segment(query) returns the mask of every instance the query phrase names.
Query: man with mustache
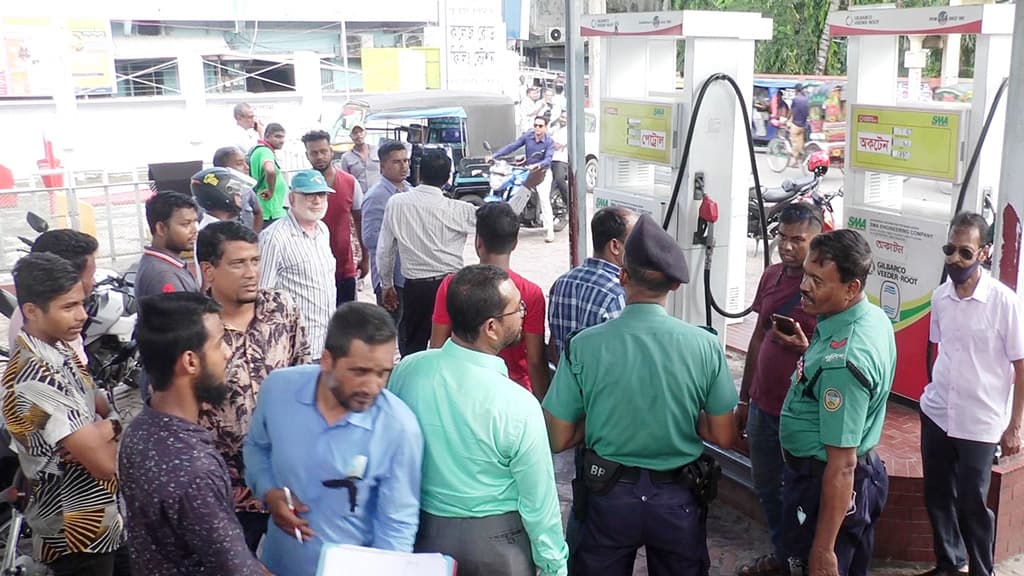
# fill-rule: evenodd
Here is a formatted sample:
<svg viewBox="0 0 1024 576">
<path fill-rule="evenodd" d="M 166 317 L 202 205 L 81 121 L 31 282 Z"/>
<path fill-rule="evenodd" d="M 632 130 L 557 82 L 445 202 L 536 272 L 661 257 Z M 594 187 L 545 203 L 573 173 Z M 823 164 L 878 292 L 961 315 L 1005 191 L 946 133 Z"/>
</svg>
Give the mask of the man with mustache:
<svg viewBox="0 0 1024 576">
<path fill-rule="evenodd" d="M 394 365 L 396 330 L 390 315 L 379 305 L 354 301 L 340 306 L 332 317 L 318 365 L 277 369 L 264 382 L 244 446 L 246 483 L 265 502 L 273 520 L 264 542 L 262 559 L 277 576 L 307 576 L 315 573 L 323 543 L 349 544 L 411 553 L 418 525 L 423 438 L 415 416 L 399 398 L 384 388 Z"/>
<path fill-rule="evenodd" d="M 263 289 L 278 289 L 290 295 L 297 304 L 307 327 L 310 349 L 316 351 L 323 350 L 328 322 L 336 306 L 335 259 L 331 249 L 328 229 L 322 220 L 327 210 L 327 196 L 334 192 L 320 173 L 315 170 L 302 170 L 292 176 L 289 200 L 291 208 L 279 224 L 265 230 L 260 236 L 261 265 L 259 287 Z"/>
<path fill-rule="evenodd" d="M 266 573 L 246 546 L 241 527 L 236 519 L 226 465 L 214 446 L 212 434 L 197 423 L 201 405 L 219 406 L 227 399 L 229 388 L 224 379 L 229 351 L 217 303 L 199 294 L 179 292 L 143 298 L 136 336 L 142 361 L 149 375 L 153 394 L 147 407 L 133 420 L 120 450 L 119 465 L 130 532 L 129 539 L 134 573 L 152 576 L 183 576 L 197 574 L 216 574 L 224 576 L 246 576 Z"/>
<path fill-rule="evenodd" d="M 999 446 L 1006 457 L 1018 453 L 1021 447 L 1021 430 L 1024 407 L 1024 326 L 1021 321 L 1022 309 L 1018 295 L 979 267 L 989 252 L 989 225 L 979 213 L 962 212 L 952 219 L 947 244 L 942 247 L 949 279 L 933 291 L 930 340 L 940 346 L 931 379 L 921 398 L 921 450 L 923 462 L 925 501 L 932 525 L 936 567 L 926 574 L 955 575 L 966 565 L 971 575 L 993 575 L 994 517 L 986 505 L 994 456 Z"/>
<path fill-rule="evenodd" d="M 87 318 L 84 306 L 85 294 L 80 272 L 68 261 L 51 253 L 31 253 L 18 261 L 13 271 L 16 294 L 25 322 L 3 376 L 3 415 L 7 429 L 16 443 L 20 467 L 33 486 L 25 515 L 33 534 L 34 555 L 56 575 L 108 576 L 129 574 L 127 550 L 122 547 L 124 523 L 118 509 L 117 453 L 122 427 L 118 419 L 97 419 L 94 384 L 82 361 L 69 344 L 79 337 Z"/>
<path fill-rule="evenodd" d="M 244 481 L 243 445 L 263 380 L 275 369 L 310 363 L 311 357 L 305 328 L 297 307 L 291 297 L 283 292 L 258 288 L 260 257 L 257 234 L 240 222 L 216 222 L 200 231 L 196 254 L 208 293 L 220 306 L 224 327 L 224 339 L 230 349 L 226 377 L 228 392 L 227 400 L 222 406 L 202 405 L 199 423 L 214 433 L 214 444 L 227 464 L 237 514 L 250 549 L 255 552 L 266 530 L 269 516 L 260 499 L 255 497 Z"/>
<path fill-rule="evenodd" d="M 810 342 L 799 324 L 785 326 L 776 319 L 772 336 L 792 349 L 806 350 L 797 365 L 780 417 L 780 438 L 785 464 L 782 503 L 783 545 L 789 559 L 790 573 L 829 576 L 868 576 L 871 559 L 874 527 L 882 511 L 888 491 L 888 472 L 874 449 L 880 439 L 885 418 L 886 404 L 895 374 L 896 350 L 892 324 L 880 308 L 869 302 L 863 291 L 873 263 L 869 243 L 855 231 L 844 229 L 817 236 L 811 243 L 801 287 L 803 310 L 819 318 Z"/>
</svg>

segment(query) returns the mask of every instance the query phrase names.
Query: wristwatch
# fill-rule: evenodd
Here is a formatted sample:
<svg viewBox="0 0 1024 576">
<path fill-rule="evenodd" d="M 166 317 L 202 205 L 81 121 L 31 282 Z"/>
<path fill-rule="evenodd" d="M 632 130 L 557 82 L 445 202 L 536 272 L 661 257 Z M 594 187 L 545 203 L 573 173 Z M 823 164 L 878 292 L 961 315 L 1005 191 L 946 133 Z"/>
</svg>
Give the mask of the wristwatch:
<svg viewBox="0 0 1024 576">
<path fill-rule="evenodd" d="M 122 424 L 119 419 L 108 419 L 111 423 L 113 431 L 113 436 L 112 440 L 115 442 L 119 441 L 122 434 L 123 429 Z"/>
</svg>

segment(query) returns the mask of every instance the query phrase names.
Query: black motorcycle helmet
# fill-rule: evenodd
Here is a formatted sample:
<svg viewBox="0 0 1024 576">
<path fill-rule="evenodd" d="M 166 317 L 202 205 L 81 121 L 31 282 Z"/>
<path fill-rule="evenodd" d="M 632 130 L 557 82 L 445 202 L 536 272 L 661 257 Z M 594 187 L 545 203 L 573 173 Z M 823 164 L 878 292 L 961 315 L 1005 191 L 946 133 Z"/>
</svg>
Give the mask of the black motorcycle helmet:
<svg viewBox="0 0 1024 576">
<path fill-rule="evenodd" d="M 237 214 L 241 211 L 241 195 L 249 185 L 242 181 L 242 174 L 228 168 L 220 167 L 215 167 L 201 171 L 192 176 L 190 185 L 191 191 L 198 205 L 206 212 L 215 211 Z"/>
</svg>

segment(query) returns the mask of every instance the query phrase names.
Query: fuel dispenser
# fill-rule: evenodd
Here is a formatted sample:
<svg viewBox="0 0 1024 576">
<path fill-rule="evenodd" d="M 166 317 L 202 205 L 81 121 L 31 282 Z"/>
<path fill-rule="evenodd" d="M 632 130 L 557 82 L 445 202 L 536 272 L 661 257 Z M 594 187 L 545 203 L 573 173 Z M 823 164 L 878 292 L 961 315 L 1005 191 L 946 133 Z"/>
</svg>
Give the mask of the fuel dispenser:
<svg viewBox="0 0 1024 576">
<path fill-rule="evenodd" d="M 941 246 L 946 243 L 948 223 L 958 208 L 981 212 L 998 187 L 1005 111 L 997 104 L 1005 78 L 1009 75 L 1013 21 L 1013 5 L 982 5 L 903 9 L 870 7 L 831 14 L 828 21 L 832 36 L 847 37 L 847 118 L 845 196 L 841 223 L 862 233 L 871 245 L 875 266 L 866 286 L 869 299 L 880 306 L 894 324 L 898 357 L 893 393 L 918 401 L 928 380 L 932 346 L 928 343 L 931 293 L 944 279 Z M 970 105 L 933 102 L 903 103 L 896 101 L 900 35 L 977 34 L 973 101 Z M 914 178 L 932 182 L 929 186 Z"/>
<path fill-rule="evenodd" d="M 623 206 L 663 221 L 682 247 L 690 269 L 691 282 L 672 295 L 667 309 L 675 316 L 698 325 L 707 324 L 704 276 L 708 242 L 713 243 L 716 253 L 710 264 L 712 292 L 720 297 L 725 310 L 736 313 L 744 307 L 748 181 L 752 154 L 747 137 L 749 123 L 732 87 L 741 90 L 748 103 L 752 92 L 755 41 L 771 39 L 772 20 L 755 13 L 683 11 L 677 12 L 602 14 L 583 16 L 581 34 L 600 43 L 601 65 L 598 105 L 600 140 L 598 182 L 595 191 L 595 207 Z M 677 41 L 685 39 L 685 84 L 681 94 L 675 89 Z M 724 340 L 724 318 L 715 315 L 711 325 Z M 688 139 L 690 143 L 688 158 L 682 153 Z"/>
</svg>

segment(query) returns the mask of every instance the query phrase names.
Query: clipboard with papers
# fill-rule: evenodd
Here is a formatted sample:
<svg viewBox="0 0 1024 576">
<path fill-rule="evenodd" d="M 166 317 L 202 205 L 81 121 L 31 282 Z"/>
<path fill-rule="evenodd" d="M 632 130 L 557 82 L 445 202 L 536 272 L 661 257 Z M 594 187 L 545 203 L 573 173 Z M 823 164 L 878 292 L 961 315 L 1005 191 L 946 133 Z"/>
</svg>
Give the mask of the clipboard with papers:
<svg viewBox="0 0 1024 576">
<path fill-rule="evenodd" d="M 456 562 L 450 557 L 434 553 L 407 553 L 341 544 L 325 544 L 322 549 L 316 576 L 352 576 L 370 574 L 377 576 L 456 576 Z"/>
</svg>

